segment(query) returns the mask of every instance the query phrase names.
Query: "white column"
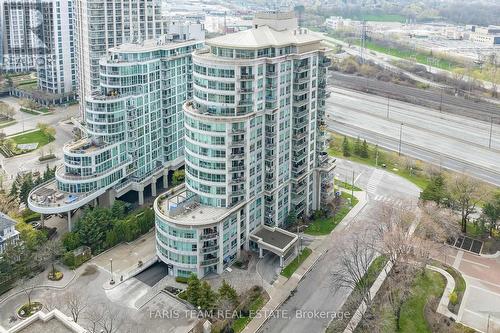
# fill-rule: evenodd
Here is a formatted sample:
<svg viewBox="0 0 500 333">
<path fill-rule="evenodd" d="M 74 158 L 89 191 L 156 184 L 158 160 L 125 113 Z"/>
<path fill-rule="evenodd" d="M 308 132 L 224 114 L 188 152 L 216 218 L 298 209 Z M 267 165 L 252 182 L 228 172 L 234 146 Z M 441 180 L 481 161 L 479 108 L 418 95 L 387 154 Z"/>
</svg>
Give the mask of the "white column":
<svg viewBox="0 0 500 333">
<path fill-rule="evenodd" d="M 41 226 L 44 227 L 45 226 L 44 223 L 44 214 L 42 214 L 44 213 L 40 214 L 41 218 Z"/>
<path fill-rule="evenodd" d="M 260 246 L 259 249 L 259 258 L 263 258 L 263 250 Z"/>
<path fill-rule="evenodd" d="M 151 192 L 153 197 L 156 197 L 157 193 L 156 188 L 156 179 L 154 178 L 152 179 L 151 188 Z"/>
<path fill-rule="evenodd" d="M 283 267 L 283 256 L 280 256 L 280 267 Z"/>
<path fill-rule="evenodd" d="M 168 172 L 169 171 L 163 173 L 163 188 L 166 189 L 168 188 Z"/>
<path fill-rule="evenodd" d="M 138 201 L 139 205 L 143 205 L 144 203 L 144 190 L 142 189 L 138 191 Z"/>
<path fill-rule="evenodd" d="M 71 215 L 71 211 L 69 211 L 67 212 L 68 226 L 68 231 L 71 232 L 72 230 L 72 224 Z"/>
</svg>

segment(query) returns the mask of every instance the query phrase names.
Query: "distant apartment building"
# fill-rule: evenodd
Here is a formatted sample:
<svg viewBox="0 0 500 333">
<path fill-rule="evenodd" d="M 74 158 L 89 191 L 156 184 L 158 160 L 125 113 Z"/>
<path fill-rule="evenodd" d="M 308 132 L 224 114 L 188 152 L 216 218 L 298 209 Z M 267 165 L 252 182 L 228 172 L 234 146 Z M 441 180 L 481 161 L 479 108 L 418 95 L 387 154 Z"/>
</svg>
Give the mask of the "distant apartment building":
<svg viewBox="0 0 500 333">
<path fill-rule="evenodd" d="M 485 44 L 493 46 L 496 45 L 500 45 L 500 27 L 496 26 L 491 26 L 487 27 L 473 27 L 471 33 L 470 31 L 469 39 L 474 42 Z"/>
<path fill-rule="evenodd" d="M 324 204 L 333 176 L 334 163 L 327 156 L 327 134 L 325 130 L 325 104 L 326 70 L 329 63 L 320 39 L 306 30 L 297 28 L 297 22 L 292 13 L 267 13 L 257 15 L 252 29 L 208 40 L 205 48 L 196 50 L 193 55 L 193 97 L 183 104 L 186 183 L 159 196 L 155 201 L 157 250 L 158 257 L 169 266 L 171 275 L 188 276 L 193 273 L 201 277 L 211 273 L 220 273 L 238 258 L 242 250 L 271 251 L 279 256 L 281 265 L 297 251 L 298 236 L 282 229 L 291 211 L 300 216 L 310 215 Z"/>
<path fill-rule="evenodd" d="M 6 215 L 0 212 L 0 256 L 5 251 L 6 247 L 10 244 L 15 244 L 19 239 L 19 232 L 15 228 L 16 222 Z"/>
<path fill-rule="evenodd" d="M 346 19 L 342 17 L 338 16 L 332 16 L 328 18 L 325 21 L 324 25 L 328 28 L 334 30 L 339 30 L 354 29 L 359 27 L 360 26 L 360 22 L 358 21 L 354 21 L 350 19 Z"/>
<path fill-rule="evenodd" d="M 52 102 L 62 102 L 70 99 L 76 85 L 75 55 L 74 50 L 73 1 L 53 0 L 0 0 L 1 44 L 2 60 L 1 67 L 2 71 L 13 72 L 20 72 L 37 71 L 39 93 L 31 97 L 35 99 L 45 99 Z"/>
<path fill-rule="evenodd" d="M 80 96 L 82 116 L 85 117 L 83 106 L 85 100 L 92 92 L 100 90 L 100 81 L 99 60 L 105 55 L 107 50 L 125 43 L 135 43 L 160 37 L 163 32 L 163 22 L 161 14 L 161 1 L 157 0 L 75 0 L 75 19 L 76 51 L 78 75 L 78 92 Z"/>
<path fill-rule="evenodd" d="M 137 43 L 126 43 L 111 49 L 98 61 L 100 90 L 95 90 L 82 101 L 85 113 L 84 138 L 75 142 L 70 142 L 63 146 L 63 164 L 57 168 L 55 179 L 37 187 L 31 192 L 28 203 L 31 210 L 44 214 L 67 213 L 70 230 L 72 213 L 77 209 L 89 203 L 97 202 L 101 205 L 111 205 L 114 199 L 132 190 L 137 192 L 139 204 L 143 204 L 145 187 L 155 197 L 157 182 L 167 187 L 169 170 L 175 170 L 184 164 L 184 123 L 182 105 L 192 95 L 192 75 L 191 52 L 202 46 L 202 42 L 194 40 L 180 41 L 171 41 L 164 37 Z"/>
<path fill-rule="evenodd" d="M 188 36 L 192 39 L 199 40 L 205 40 L 205 31 L 204 24 L 200 21 L 192 21 L 191 18 L 178 17 L 174 18 L 172 17 L 166 20 L 165 31 L 169 39 L 174 40 L 187 40 Z"/>
</svg>

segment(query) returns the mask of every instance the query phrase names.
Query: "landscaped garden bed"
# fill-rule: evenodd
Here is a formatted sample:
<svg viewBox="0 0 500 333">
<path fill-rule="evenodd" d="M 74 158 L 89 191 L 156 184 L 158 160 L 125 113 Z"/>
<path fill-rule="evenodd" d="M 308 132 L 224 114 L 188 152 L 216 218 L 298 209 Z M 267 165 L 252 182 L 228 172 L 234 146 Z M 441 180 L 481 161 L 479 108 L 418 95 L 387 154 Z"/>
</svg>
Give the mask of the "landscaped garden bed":
<svg viewBox="0 0 500 333">
<path fill-rule="evenodd" d="M 43 304 L 39 302 L 36 301 L 32 301 L 32 302 L 22 305 L 17 311 L 18 316 L 21 318 L 27 318 L 39 311 L 43 309 Z"/>
</svg>

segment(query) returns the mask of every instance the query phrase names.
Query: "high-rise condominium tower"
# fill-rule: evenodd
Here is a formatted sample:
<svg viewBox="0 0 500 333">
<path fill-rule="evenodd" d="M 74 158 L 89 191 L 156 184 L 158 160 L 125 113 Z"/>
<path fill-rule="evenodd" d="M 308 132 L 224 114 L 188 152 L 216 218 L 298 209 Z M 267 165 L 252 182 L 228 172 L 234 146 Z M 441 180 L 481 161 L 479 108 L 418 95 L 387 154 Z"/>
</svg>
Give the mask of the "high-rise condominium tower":
<svg viewBox="0 0 500 333">
<path fill-rule="evenodd" d="M 74 92 L 76 81 L 76 76 L 74 50 L 73 1 L 51 0 L 0 0 L 0 38 L 2 58 L 0 70 L 15 72 L 37 71 L 39 91 L 50 94 L 45 99 L 55 102 L 64 102 L 69 95 Z"/>
<path fill-rule="evenodd" d="M 184 103 L 186 183 L 158 197 L 154 206 L 157 219 L 157 242 L 158 256 L 172 268 L 171 274 L 185 276 L 194 273 L 201 277 L 211 272 L 220 273 L 238 257 L 242 249 L 269 250 L 279 255 L 282 263 L 290 254 L 296 251 L 297 236 L 278 227 L 285 225 L 288 214 L 309 215 L 321 206 L 322 190 L 331 179 L 334 164 L 328 160 L 326 152 L 326 134 L 324 130 L 326 69 L 329 63 L 319 38 L 298 27 L 292 13 L 265 13 L 255 17 L 253 29 L 208 40 L 206 48 L 196 50 L 193 55 L 193 99 Z"/>
<path fill-rule="evenodd" d="M 139 204 L 143 203 L 144 188 L 148 186 L 155 197 L 157 181 L 163 178 L 163 185 L 166 186 L 168 171 L 179 168 L 183 163 L 184 141 L 182 103 L 191 97 L 192 85 L 192 77 L 191 52 L 203 45 L 198 41 L 188 41 L 172 42 L 162 38 L 136 44 L 126 43 L 109 50 L 107 56 L 99 60 L 100 76 L 100 89 L 95 91 L 83 102 L 86 118 L 83 139 L 66 144 L 63 148 L 64 157 L 63 164 L 57 169 L 55 179 L 34 189 L 30 195 L 29 206 L 32 210 L 45 214 L 50 214 L 67 212 L 71 230 L 71 214 L 77 209 L 98 199 L 100 205 L 109 205 L 116 198 L 132 190 L 137 191 Z"/>
<path fill-rule="evenodd" d="M 100 89 L 99 74 L 99 59 L 105 55 L 107 50 L 124 43 L 139 42 L 159 37 L 163 31 L 163 25 L 161 17 L 161 5 L 159 0 L 75 0 L 76 42 L 79 93 L 82 103 L 92 92 Z M 84 119 L 87 114 L 83 113 Z"/>
</svg>

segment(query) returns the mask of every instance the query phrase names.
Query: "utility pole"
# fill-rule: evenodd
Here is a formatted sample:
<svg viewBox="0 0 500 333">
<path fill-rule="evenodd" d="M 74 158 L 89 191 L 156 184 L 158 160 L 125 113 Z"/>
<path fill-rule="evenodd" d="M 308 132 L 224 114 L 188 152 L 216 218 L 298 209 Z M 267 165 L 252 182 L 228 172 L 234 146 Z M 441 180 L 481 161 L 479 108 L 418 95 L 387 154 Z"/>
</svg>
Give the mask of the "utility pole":
<svg viewBox="0 0 500 333">
<path fill-rule="evenodd" d="M 440 101 L 440 106 L 439 108 L 441 114 L 442 112 L 443 96 L 443 89 L 445 88 L 441 88 Z"/>
<path fill-rule="evenodd" d="M 376 159 L 375 163 L 376 161 L 376 167 L 378 167 L 378 159 L 379 155 L 378 150 L 378 144 L 376 144 L 375 149 Z"/>
<path fill-rule="evenodd" d="M 405 124 L 401 123 L 400 128 L 399 138 L 398 155 L 401 156 L 402 140 L 402 133 L 403 125 Z"/>
<path fill-rule="evenodd" d="M 489 140 L 489 144 L 488 146 L 491 150 L 492 138 L 493 122 L 493 118 L 494 117 L 490 116 L 490 123 Z"/>
<path fill-rule="evenodd" d="M 363 64 L 365 63 L 364 58 L 365 45 L 366 37 L 366 21 L 363 19 L 362 25 L 361 38 L 360 55 L 361 59 L 361 63 Z"/>
</svg>

